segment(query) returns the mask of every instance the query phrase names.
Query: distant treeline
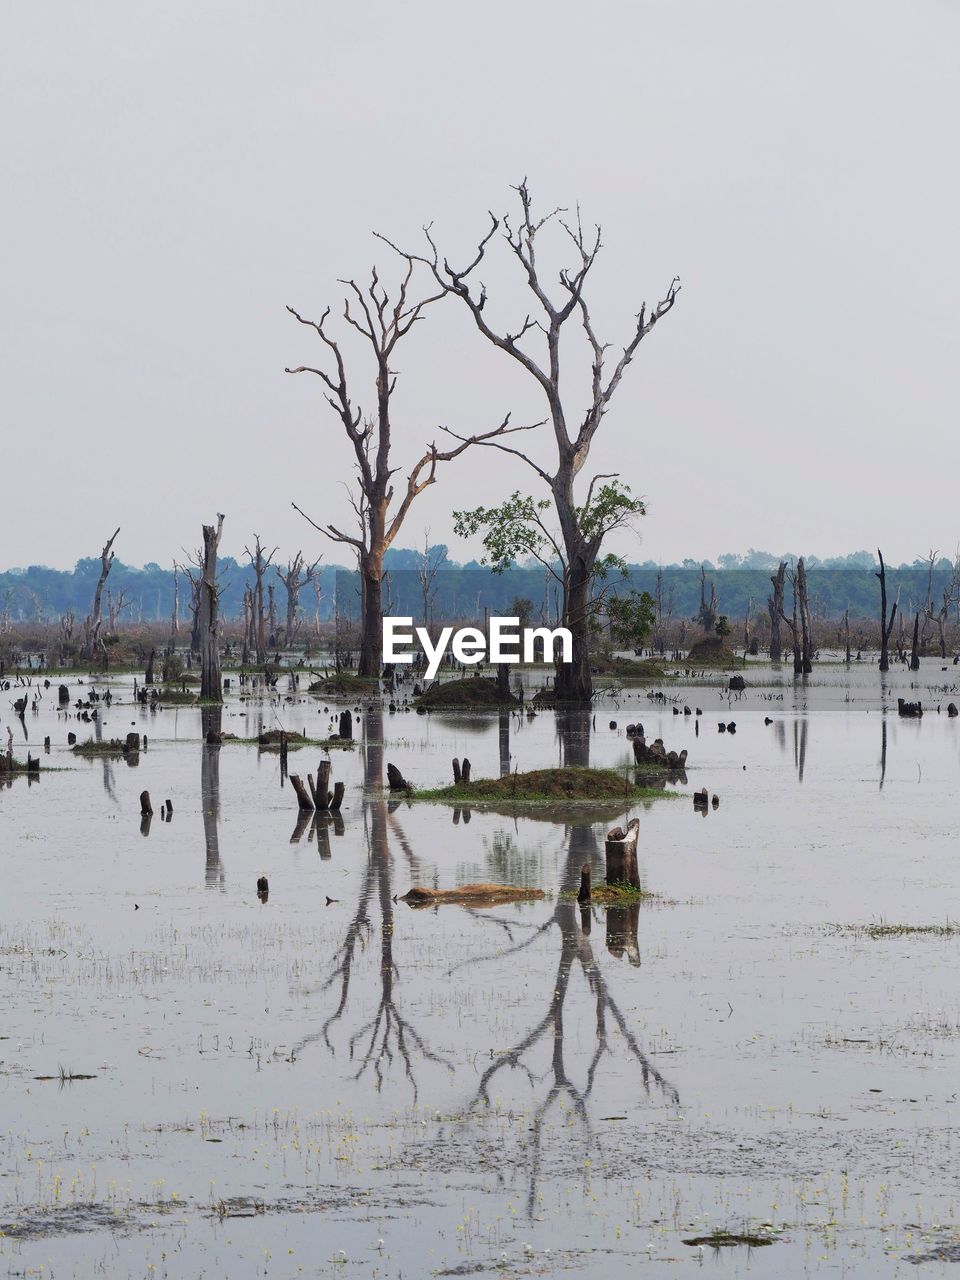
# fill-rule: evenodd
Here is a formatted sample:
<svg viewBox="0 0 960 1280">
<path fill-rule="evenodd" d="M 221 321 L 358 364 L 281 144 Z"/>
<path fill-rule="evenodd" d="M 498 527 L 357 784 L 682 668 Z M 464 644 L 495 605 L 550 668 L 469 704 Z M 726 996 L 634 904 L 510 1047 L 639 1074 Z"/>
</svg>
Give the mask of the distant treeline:
<svg viewBox="0 0 960 1280">
<path fill-rule="evenodd" d="M 509 614 L 518 601 L 529 600 L 533 619 L 554 617 L 557 595 L 556 581 L 544 567 L 516 567 L 499 576 L 474 560 L 461 565 L 449 558 L 445 545 L 430 547 L 425 575 L 423 552 L 392 548 L 386 555 L 385 612 L 423 619 L 425 601 L 431 620 L 482 618 L 484 613 Z M 694 618 L 701 605 L 701 572 L 705 573 L 707 598 L 713 586 L 717 597 L 716 612 L 733 620 L 765 611 L 771 576 L 782 557 L 792 567 L 796 557 L 749 551 L 745 556 L 723 555 L 713 562 L 685 560 L 680 564 L 659 567 L 651 561 L 630 565 L 627 580 L 611 574 L 612 589 L 619 592 L 632 588 L 656 595 L 658 572 L 663 612 L 676 620 Z M 100 569 L 99 557 L 79 560 L 74 569 L 61 571 L 37 565 L 0 573 L 0 615 L 11 622 L 53 621 L 72 611 L 78 621 L 87 615 Z M 849 608 L 851 618 L 875 618 L 880 605 L 874 555 L 864 551 L 825 560 L 806 557 L 811 605 L 816 617 L 838 618 Z M 170 617 L 173 605 L 173 570 L 152 562 L 137 569 L 116 559 L 106 584 L 114 602 L 125 600 L 118 622 L 156 622 Z M 890 599 L 900 590 L 902 610 L 909 615 L 922 608 L 929 589 L 935 611 L 956 585 L 954 564 L 942 557 L 931 567 L 927 560 L 887 567 Z M 335 615 L 358 616 L 359 586 L 356 574 L 336 564 L 318 567 L 319 603 L 312 585 L 304 587 L 300 599 L 302 614 L 330 621 Z M 253 584 L 252 567 L 227 557 L 220 561 L 221 607 L 224 618 L 241 617 L 244 588 Z M 286 603 L 285 589 L 271 567 L 266 580 L 274 585 L 277 613 L 282 616 Z M 189 618 L 190 583 L 180 574 L 180 619 Z M 791 605 L 788 579 L 787 608 Z"/>
</svg>

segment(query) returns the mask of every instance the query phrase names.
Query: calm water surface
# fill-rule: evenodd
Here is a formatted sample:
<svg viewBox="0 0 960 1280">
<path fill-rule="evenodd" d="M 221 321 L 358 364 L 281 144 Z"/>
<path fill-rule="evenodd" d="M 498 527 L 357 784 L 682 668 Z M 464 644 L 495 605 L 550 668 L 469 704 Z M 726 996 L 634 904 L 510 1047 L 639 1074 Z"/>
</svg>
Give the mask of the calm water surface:
<svg viewBox="0 0 960 1280">
<path fill-rule="evenodd" d="M 826 665 L 802 686 L 788 673 L 755 668 L 739 698 L 708 682 L 603 697 L 591 716 L 488 718 L 359 710 L 356 750 L 332 752 L 333 777 L 347 784 L 342 819 L 301 823 L 277 757 L 245 743 L 204 746 L 199 709 L 142 710 L 123 679 L 102 714 L 104 736 L 149 735 L 138 763 L 72 757 L 65 736 L 94 729 L 57 713 L 54 686 L 25 724 L 32 750 L 51 734 L 50 773 L 0 791 L 3 892 L 0 898 L 0 1275 L 225 1277 L 632 1276 L 708 1271 L 729 1276 L 946 1274 L 959 1258 L 960 936 L 911 932 L 873 938 L 863 925 L 936 926 L 960 920 L 960 720 L 947 719 L 946 703 L 960 700 L 960 669 L 927 659 L 920 674 Z M 424 788 L 448 782 L 452 756 L 470 756 L 475 777 L 569 762 L 627 767 L 631 721 L 689 754 L 687 779 L 639 810 L 641 876 L 653 897 L 633 909 L 580 911 L 560 892 L 575 885 L 584 860 L 602 877 L 604 820 L 501 814 L 392 800 L 381 789 L 387 760 Z M 395 899 L 415 883 L 448 887 L 480 878 L 543 887 L 545 901 L 486 910 L 413 910 Z M 221 727 L 243 738 L 279 724 L 325 737 L 331 717 L 313 697 L 253 697 L 226 705 Z M 769 1233 L 772 1245 L 715 1249 L 685 1243 L 716 1231 Z M 174 807 L 141 834 L 139 793 Z M 898 719 L 896 696 L 923 698 L 923 720 Z M 291 772 L 314 772 L 319 748 L 290 753 Z M 706 785 L 720 808 L 695 813 L 688 794 Z M 269 876 L 269 901 L 256 897 L 257 876 Z"/>
</svg>

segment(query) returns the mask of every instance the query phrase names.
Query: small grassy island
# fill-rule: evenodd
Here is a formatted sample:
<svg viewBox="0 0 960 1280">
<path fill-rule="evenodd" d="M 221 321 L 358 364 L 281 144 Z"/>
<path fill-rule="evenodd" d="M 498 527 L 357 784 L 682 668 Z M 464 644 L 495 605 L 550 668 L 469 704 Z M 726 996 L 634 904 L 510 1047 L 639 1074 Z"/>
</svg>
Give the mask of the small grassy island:
<svg viewBox="0 0 960 1280">
<path fill-rule="evenodd" d="M 612 769 L 565 767 L 518 772 L 497 778 L 477 779 L 432 790 L 418 790 L 412 793 L 415 799 L 437 800 L 462 805 L 498 807 L 510 803 L 548 806 L 560 803 L 563 807 L 584 806 L 610 807 L 670 795 L 662 789 L 637 784 L 632 778 Z"/>
<path fill-rule="evenodd" d="M 475 675 L 468 678 L 433 684 L 416 700 L 417 710 L 450 709 L 497 709 L 503 707 L 516 707 L 520 705 L 517 698 L 508 693 L 504 695 L 495 679 Z"/>
</svg>

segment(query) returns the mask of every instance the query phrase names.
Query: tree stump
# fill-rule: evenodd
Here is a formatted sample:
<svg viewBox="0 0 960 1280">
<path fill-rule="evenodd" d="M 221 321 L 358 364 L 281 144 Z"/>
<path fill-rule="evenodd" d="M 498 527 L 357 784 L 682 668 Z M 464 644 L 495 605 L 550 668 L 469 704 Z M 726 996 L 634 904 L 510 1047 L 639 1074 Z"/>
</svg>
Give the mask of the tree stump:
<svg viewBox="0 0 960 1280">
<path fill-rule="evenodd" d="M 635 818 L 629 822 L 626 832 L 620 827 L 615 827 L 607 833 L 605 846 L 606 856 L 606 884 L 625 884 L 637 889 L 641 888 L 636 854 L 639 829 L 639 820 Z"/>
<path fill-rule="evenodd" d="M 408 791 L 412 789 L 410 784 L 405 780 L 401 772 L 394 764 L 387 763 L 387 772 L 388 786 L 391 791 L 404 790 Z"/>
<path fill-rule="evenodd" d="M 455 757 L 452 762 L 453 770 L 453 777 L 454 785 L 457 786 L 461 784 L 461 768 L 459 759 Z"/>
<path fill-rule="evenodd" d="M 297 797 L 299 809 L 304 812 L 312 812 L 315 806 L 308 793 L 299 775 L 290 775 L 290 783 L 294 790 Z"/>
<path fill-rule="evenodd" d="M 329 804 L 330 811 L 336 815 L 340 812 L 345 790 L 345 785 L 341 780 L 335 783 L 332 797 Z"/>
<path fill-rule="evenodd" d="M 591 869 L 589 863 L 582 864 L 580 886 L 577 897 L 578 903 L 589 903 L 591 899 Z"/>
<path fill-rule="evenodd" d="M 468 758 L 464 758 L 461 767 L 461 780 L 463 784 L 468 784 L 470 781 L 471 769 L 471 763 Z"/>
<path fill-rule="evenodd" d="M 319 763 L 317 769 L 315 793 L 314 799 L 317 810 L 324 812 L 329 810 L 331 797 L 329 791 L 329 784 L 331 768 L 331 761 L 325 760 Z"/>
<path fill-rule="evenodd" d="M 141 816 L 152 816 L 153 809 L 149 793 L 146 789 L 140 794 Z"/>
<path fill-rule="evenodd" d="M 338 736 L 345 739 L 352 739 L 353 735 L 353 723 L 352 714 L 348 709 L 340 713 L 339 719 Z"/>
</svg>

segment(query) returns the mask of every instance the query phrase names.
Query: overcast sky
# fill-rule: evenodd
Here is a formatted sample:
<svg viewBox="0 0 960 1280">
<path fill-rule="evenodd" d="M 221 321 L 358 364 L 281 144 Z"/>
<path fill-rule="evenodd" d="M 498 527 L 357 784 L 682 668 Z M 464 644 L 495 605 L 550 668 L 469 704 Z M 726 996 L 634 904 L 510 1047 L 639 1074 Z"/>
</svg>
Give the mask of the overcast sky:
<svg viewBox="0 0 960 1280">
<path fill-rule="evenodd" d="M 892 561 L 958 546 L 960 248 L 956 132 L 960 111 L 960 10 L 954 0 L 804 0 L 653 0 L 509 3 L 175 3 L 95 2 L 5 6 L 1 52 L 3 295 L 0 376 L 4 469 L 1 565 L 73 565 L 121 525 L 115 551 L 126 562 L 166 561 L 198 542 L 201 522 L 225 511 L 223 551 L 238 555 L 255 530 L 284 554 L 298 547 L 344 561 L 290 509 L 294 500 L 320 520 L 347 521 L 351 452 L 313 377 L 284 375 L 284 366 L 317 361 L 318 344 L 285 313 L 288 302 L 314 317 L 343 297 L 337 278 L 398 269 L 372 229 L 416 245 L 425 221 L 454 259 L 464 258 L 524 174 L 543 209 L 580 202 L 585 219 L 602 223 L 605 248 L 591 290 L 595 328 L 614 345 L 628 337 L 636 309 L 681 276 L 678 305 L 642 346 L 595 441 L 590 470 L 615 471 L 649 502 L 640 537 L 619 543 L 630 558 L 671 561 L 752 547 L 827 555 L 880 545 Z M 490 351 L 452 302 L 437 306 L 397 355 L 396 463 L 409 466 L 442 423 L 466 432 L 487 429 L 512 410 L 515 422 L 537 421 L 544 406 L 506 356 Z M 414 507 L 398 544 L 447 540 L 456 559 L 477 550 L 453 537 L 451 510 L 535 489 L 533 472 L 489 449 L 450 464 Z M 495 320 L 518 323 L 525 312 L 508 255 L 497 249 L 483 272 Z M 370 405 L 370 366 L 348 345 L 355 401 Z M 581 407 L 571 343 L 570 405 Z M 544 428 L 537 456 L 551 458 Z"/>
</svg>

